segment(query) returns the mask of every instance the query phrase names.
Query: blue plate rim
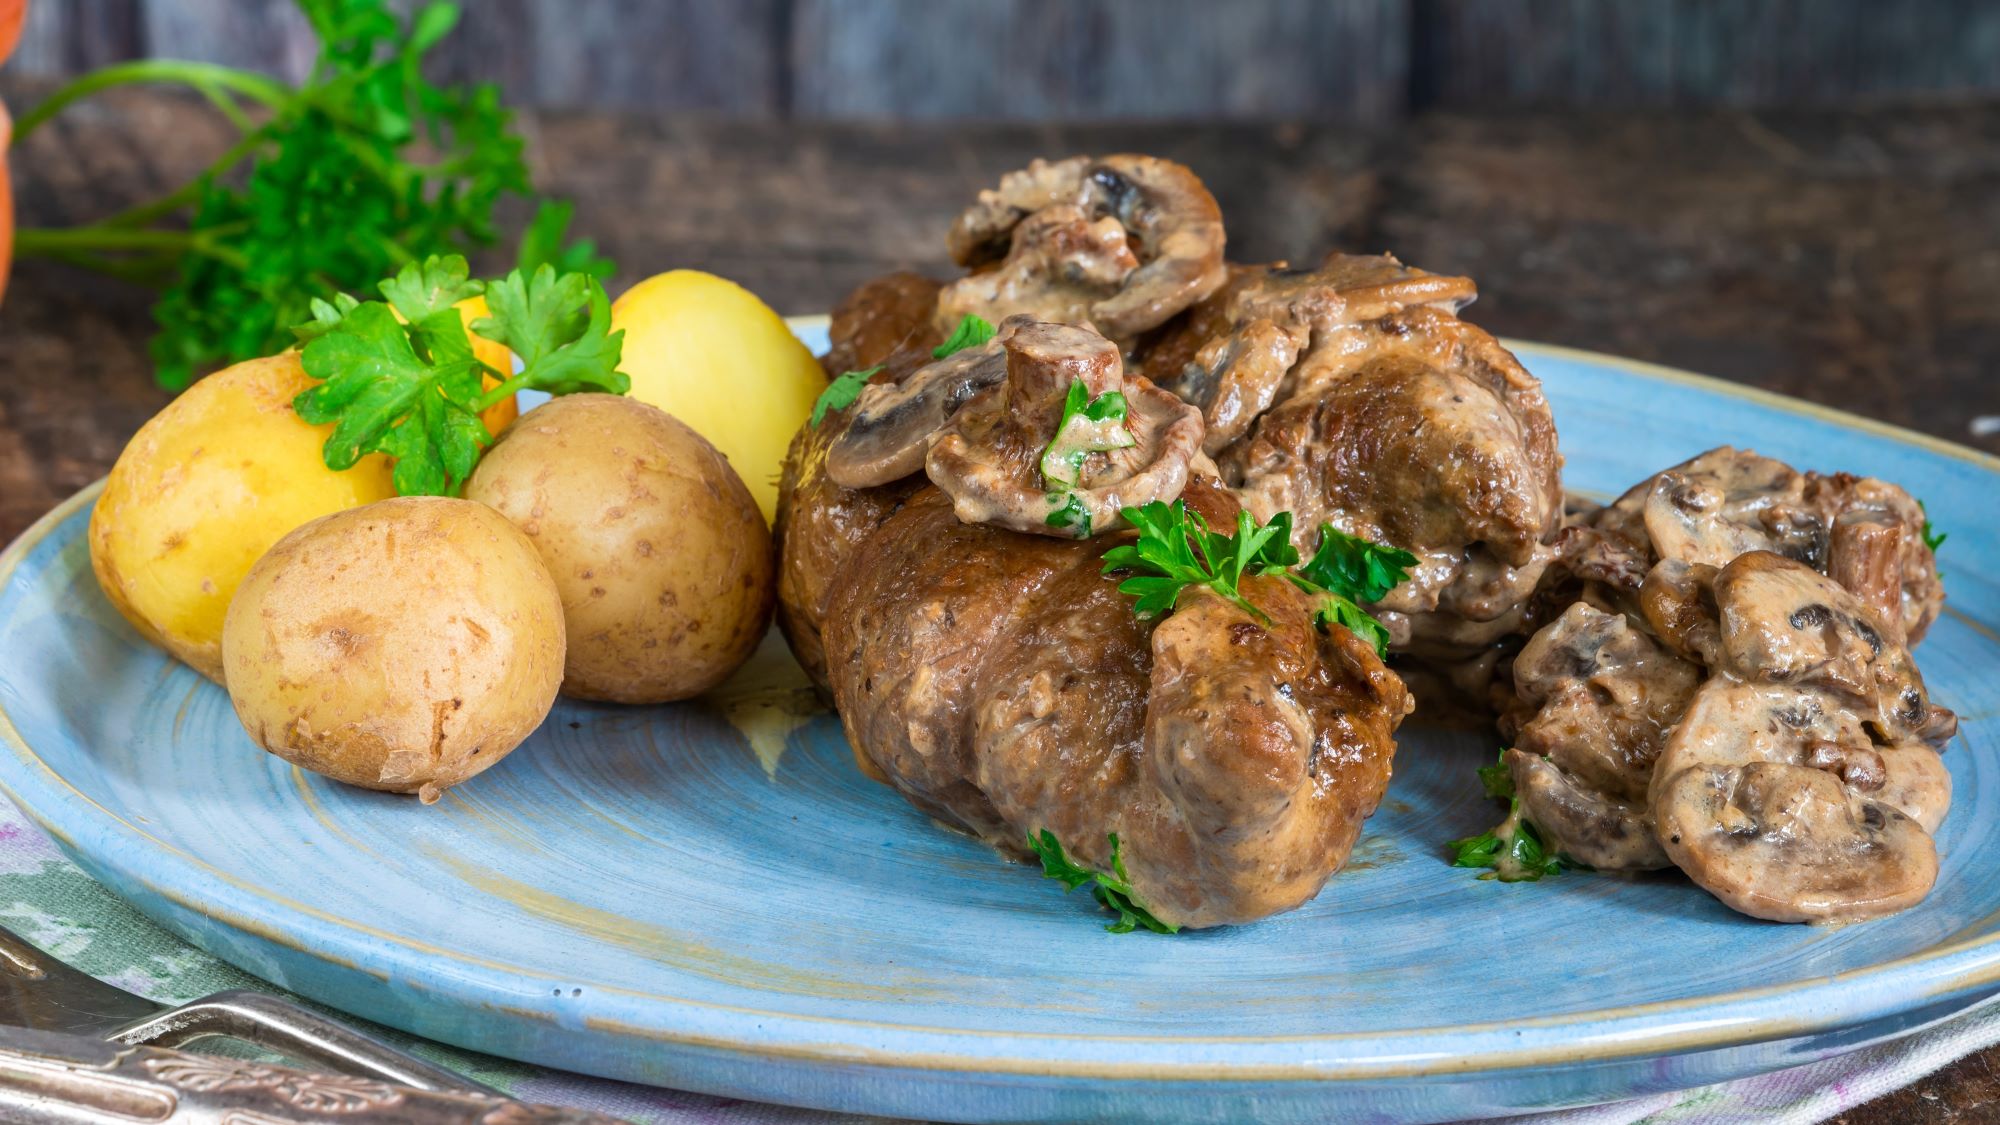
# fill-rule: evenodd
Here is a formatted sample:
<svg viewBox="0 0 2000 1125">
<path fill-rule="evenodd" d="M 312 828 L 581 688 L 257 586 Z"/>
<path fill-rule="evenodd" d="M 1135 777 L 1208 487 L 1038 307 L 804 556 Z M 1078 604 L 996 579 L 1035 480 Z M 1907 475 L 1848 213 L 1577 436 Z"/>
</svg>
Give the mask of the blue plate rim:
<svg viewBox="0 0 2000 1125">
<path fill-rule="evenodd" d="M 885 1068 L 1123 1080 L 1327 1081 L 1470 1076 L 1559 1063 L 1570 1065 L 1681 1053 L 1831 1032 L 2000 983 L 2000 932 L 1821 978 L 1679 999 L 1533 1018 L 1363 1032 L 1256 1036 L 1045 1034 L 904 1024 L 874 1019 L 803 1014 L 682 998 L 602 985 L 598 989 L 659 1006 L 655 1011 L 755 1017 L 762 1038 L 689 1029 L 715 1023 L 697 1016 L 652 1027 L 615 1025 L 615 1033 L 743 1054 L 853 1064 L 857 1049 L 840 1035 L 859 1027 L 908 1040 L 908 1045 L 867 1051 L 867 1064 Z M 29 746 L 0 699 L 0 738 L 27 772 L 0 771 L 0 790 L 72 854 L 80 854 L 70 831 L 39 810 L 37 797 L 77 808 L 83 830 L 122 836 L 125 846 L 96 849 L 92 860 L 160 898 L 314 959 L 343 963 L 342 950 L 323 939 L 307 942 L 283 921 L 302 914 L 345 933 L 456 961 L 459 999 L 494 1007 L 507 988 L 470 986 L 485 972 L 537 980 L 557 979 L 545 970 L 472 958 L 272 895 L 163 842 L 73 787 Z M 1634 377 L 1685 385 L 1872 434 L 2000 474 L 2000 457 L 1844 411 L 1674 368 L 1565 346 L 1505 340 L 1511 350 L 1615 369 Z M 36 547 L 93 501 L 104 484 L 99 479 L 42 516 L 0 554 L 0 591 Z M 182 868 L 170 882 L 193 892 L 169 892 L 139 864 L 112 860 L 150 852 Z M 1079 1049 L 1095 1045 L 1164 1048 L 1144 1058 L 1079 1057 Z M 974 1043 L 1011 1041 L 1012 1054 L 967 1051 Z M 825 316 L 787 318 L 801 332 L 824 328 Z M 1359 1044 L 1376 1046 L 1363 1057 L 1328 1050 Z M 513 1013 L 547 1021 L 545 1013 L 510 1007 Z M 1474 1042 L 1494 1048 L 1467 1051 Z"/>
</svg>

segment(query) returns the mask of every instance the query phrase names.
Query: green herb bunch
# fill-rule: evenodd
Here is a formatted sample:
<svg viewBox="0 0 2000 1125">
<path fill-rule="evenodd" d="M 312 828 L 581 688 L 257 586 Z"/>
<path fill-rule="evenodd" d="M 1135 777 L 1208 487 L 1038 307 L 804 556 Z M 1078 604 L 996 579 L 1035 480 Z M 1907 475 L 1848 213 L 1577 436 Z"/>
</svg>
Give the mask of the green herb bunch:
<svg viewBox="0 0 2000 1125">
<path fill-rule="evenodd" d="M 1093 895 L 1102 906 L 1118 915 L 1117 920 L 1106 925 L 1107 930 L 1114 933 L 1127 933 L 1141 927 L 1156 933 L 1175 934 L 1181 927 L 1160 920 L 1135 898 L 1128 874 L 1122 860 L 1120 839 L 1116 833 L 1109 833 L 1111 872 L 1099 872 L 1077 865 L 1066 856 L 1062 845 L 1051 831 L 1044 829 L 1028 837 L 1029 846 L 1041 861 L 1044 877 L 1059 880 L 1067 893 L 1087 884 L 1093 884 Z"/>
<path fill-rule="evenodd" d="M 1487 797 L 1508 802 L 1509 812 L 1505 819 L 1493 829 L 1481 834 L 1452 841 L 1447 846 L 1453 850 L 1453 866 L 1492 869 L 1480 877 L 1507 882 L 1535 881 L 1581 866 L 1548 848 L 1539 831 L 1523 814 L 1503 749 L 1496 763 L 1480 767 L 1477 772 Z"/>
<path fill-rule="evenodd" d="M 303 344 L 301 360 L 307 375 L 322 381 L 296 397 L 293 408 L 307 422 L 334 426 L 322 452 L 326 464 L 336 471 L 348 469 L 368 453 L 395 457 L 393 482 L 401 495 L 455 495 L 491 439 L 479 415 L 521 389 L 560 395 L 580 391 L 627 392 L 630 378 L 619 370 L 624 331 L 609 331 L 609 302 L 601 283 L 587 272 L 560 273 L 548 263 L 492 282 L 471 280 L 465 259 L 454 255 L 409 264 L 378 287 L 384 300 L 363 302 L 345 294 L 311 302 L 310 320 L 291 329 Z M 519 372 L 499 372 L 475 357 L 471 337 L 475 335 L 507 346 L 521 362 Z M 456 303 L 483 292 L 492 315 L 466 326 Z"/>
<path fill-rule="evenodd" d="M 1177 500 L 1170 505 L 1159 501 L 1121 510 L 1122 517 L 1140 531 L 1137 540 L 1104 553 L 1104 574 L 1128 573 L 1117 588 L 1136 599 L 1133 611 L 1144 620 L 1171 613 L 1185 589 L 1205 587 L 1264 623 L 1271 618 L 1241 592 L 1244 576 L 1277 575 L 1317 598 L 1314 620 L 1323 627 L 1335 623 L 1370 641 L 1379 653 L 1386 653 L 1390 634 L 1360 603 L 1378 601 L 1403 580 L 1418 560 L 1409 552 L 1354 537 L 1327 523 L 1321 527 L 1321 541 L 1313 556 L 1302 564 L 1292 541 L 1291 513 L 1282 511 L 1260 526 L 1248 512 L 1239 511 L 1235 532 L 1227 535 L 1211 529 L 1204 517 Z"/>
<path fill-rule="evenodd" d="M 18 121 L 16 144 L 75 101 L 118 85 L 177 82 L 194 88 L 241 130 L 243 136 L 193 181 L 160 199 L 77 229 L 18 231 L 16 255 L 53 258 L 158 287 L 152 353 L 161 385 L 180 389 L 205 367 L 274 353 L 290 342 L 289 326 L 309 318 L 313 300 L 330 301 L 344 289 L 358 289 L 431 254 L 471 251 L 497 241 L 493 215 L 500 198 L 531 193 L 520 140 L 493 84 L 447 89 L 424 80 L 422 58 L 458 23 L 459 5 L 433 2 L 400 20 L 384 0 L 297 0 L 321 44 L 311 75 L 297 88 L 259 73 L 183 60 L 145 60 L 115 65 L 87 75 L 61 88 Z M 521 242 L 521 264 L 608 276 L 612 267 L 586 243 L 562 247 L 569 208 L 545 202 Z"/>
</svg>

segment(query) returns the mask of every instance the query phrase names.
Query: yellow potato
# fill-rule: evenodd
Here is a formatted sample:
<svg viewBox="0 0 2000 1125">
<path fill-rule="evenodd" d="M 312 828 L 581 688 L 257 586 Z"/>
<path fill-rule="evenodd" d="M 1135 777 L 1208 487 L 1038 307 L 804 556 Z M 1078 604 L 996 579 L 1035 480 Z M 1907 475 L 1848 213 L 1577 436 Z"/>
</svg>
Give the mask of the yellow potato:
<svg viewBox="0 0 2000 1125">
<path fill-rule="evenodd" d="M 347 472 L 327 469 L 320 450 L 332 427 L 307 425 L 291 410 L 291 399 L 311 385 L 295 352 L 241 363 L 200 380 L 139 430 L 114 465 L 92 515 L 88 537 L 93 568 L 107 597 L 142 635 L 212 679 L 222 680 L 220 647 L 225 611 L 243 575 L 279 538 L 311 519 L 395 495 L 389 461 L 370 455 Z"/>
<path fill-rule="evenodd" d="M 778 481 L 787 447 L 827 384 L 822 368 L 776 313 L 746 289 L 723 278 L 693 270 L 676 270 L 644 280 L 625 292 L 611 307 L 611 328 L 625 330 L 621 369 L 632 377 L 631 397 L 663 409 L 715 445 L 749 487 L 768 526 L 774 518 Z"/>
<path fill-rule="evenodd" d="M 775 594 L 771 538 L 748 490 L 725 459 L 697 433 L 655 407 L 613 394 L 579 394 L 556 399 L 523 415 L 485 455 L 467 485 L 466 497 L 492 506 L 519 526 L 535 544 L 561 592 L 569 641 L 563 692 L 577 698 L 653 704 L 693 696 L 722 681 L 747 658 L 767 630 Z"/>
<path fill-rule="evenodd" d="M 487 506 L 455 498 L 406 496 L 319 518 L 284 537 L 249 571 L 229 609 L 221 643 L 227 686 L 238 717 L 259 746 L 297 765 L 350 784 L 398 792 L 416 792 L 425 802 L 504 757 L 541 724 L 561 684 L 565 642 L 561 600 L 534 547 L 513 524 Z"/>
</svg>

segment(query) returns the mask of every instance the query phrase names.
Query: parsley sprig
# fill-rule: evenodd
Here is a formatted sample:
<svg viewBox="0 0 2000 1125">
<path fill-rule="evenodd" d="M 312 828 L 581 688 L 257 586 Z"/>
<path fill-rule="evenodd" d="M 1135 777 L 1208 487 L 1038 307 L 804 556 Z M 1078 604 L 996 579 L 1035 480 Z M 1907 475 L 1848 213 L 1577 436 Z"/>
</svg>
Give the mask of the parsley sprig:
<svg viewBox="0 0 2000 1125">
<path fill-rule="evenodd" d="M 261 74 L 184 60 L 140 60 L 94 71 L 59 89 L 18 121 L 17 145 L 63 108 L 106 89 L 142 82 L 192 86 L 242 131 L 242 137 L 195 179 L 164 197 L 76 229 L 17 231 L 16 255 L 54 258 L 160 289 L 151 348 L 160 384 L 179 390 L 203 367 L 275 353 L 290 342 L 289 327 L 313 315 L 313 301 L 329 303 L 429 254 L 470 251 L 497 241 L 493 212 L 499 199 L 531 192 L 521 141 L 493 84 L 443 88 L 422 77 L 422 60 L 459 22 L 458 3 L 429 3 L 401 19 L 386 0 L 297 0 L 321 47 L 307 80 L 295 87 Z M 568 212 L 558 205 L 539 211 L 521 247 L 523 264 L 608 276 L 611 267 L 586 244 L 561 248 Z"/>
<path fill-rule="evenodd" d="M 1448 845 L 1454 852 L 1453 867 L 1493 869 L 1480 877 L 1507 882 L 1537 881 L 1580 866 L 1549 849 L 1534 825 L 1522 815 L 1520 801 L 1504 759 L 1506 752 L 1504 748 L 1495 763 L 1481 767 L 1477 770 L 1486 797 L 1508 801 L 1508 816 L 1493 829 L 1481 834 L 1452 841 Z"/>
<path fill-rule="evenodd" d="M 1067 893 L 1087 884 L 1094 884 L 1093 895 L 1101 905 L 1117 914 L 1119 918 L 1105 927 L 1108 932 L 1127 933 L 1141 927 L 1156 933 L 1167 934 L 1177 933 L 1180 927 L 1157 918 L 1134 897 L 1129 877 L 1122 860 L 1120 840 L 1116 833 L 1109 833 L 1111 873 L 1100 872 L 1079 866 L 1068 859 L 1061 844 L 1051 831 L 1043 829 L 1028 838 L 1029 846 L 1041 861 L 1044 877 L 1059 880 Z"/>
<path fill-rule="evenodd" d="M 1172 612 L 1184 590 L 1204 586 L 1266 624 L 1271 618 L 1241 593 L 1241 580 L 1247 575 L 1280 575 L 1319 600 L 1313 618 L 1322 627 L 1335 623 L 1370 641 L 1380 654 L 1387 651 L 1389 632 L 1359 603 L 1378 601 L 1407 577 L 1407 568 L 1418 563 L 1413 554 L 1348 535 L 1329 523 L 1322 526 L 1320 546 L 1303 566 L 1291 539 L 1291 513 L 1282 511 L 1260 526 L 1248 512 L 1239 511 L 1234 534 L 1215 533 L 1200 513 L 1189 510 L 1182 501 L 1154 503 L 1122 509 L 1121 515 L 1140 532 L 1136 541 L 1105 552 L 1103 573 L 1130 572 L 1117 588 L 1135 598 L 1134 613 L 1145 620 Z"/>
<path fill-rule="evenodd" d="M 846 372 L 834 379 L 816 400 L 810 418 L 810 426 L 818 427 L 830 411 L 844 409 L 852 404 L 859 396 L 871 377 L 882 370 L 881 365 L 863 370 Z"/>
<path fill-rule="evenodd" d="M 1127 400 L 1121 392 L 1109 391 L 1093 398 L 1086 384 L 1080 379 L 1071 383 L 1052 439 L 1045 448 L 1038 464 L 1046 486 L 1053 495 L 1071 491 L 1079 484 L 1084 463 L 1091 454 L 1132 447 L 1138 442 L 1125 424 L 1128 410 Z"/>
<path fill-rule="evenodd" d="M 1948 538 L 1948 534 L 1935 531 L 1933 524 L 1928 515 L 1927 507 L 1923 501 L 1919 499 L 1918 504 L 1925 517 L 1921 531 L 1922 537 L 1927 547 L 1935 554 Z"/>
<path fill-rule="evenodd" d="M 944 342 L 932 351 L 933 359 L 943 359 L 969 348 L 979 347 L 991 341 L 997 333 L 996 326 L 975 314 L 968 314 L 961 319 Z"/>
<path fill-rule="evenodd" d="M 378 286 L 384 301 L 361 301 L 344 294 L 311 303 L 312 320 L 296 327 L 306 374 L 322 382 L 299 394 L 292 405 L 304 421 L 334 426 L 322 452 L 327 466 L 347 470 L 367 453 L 395 457 L 394 484 L 402 495 L 455 495 L 490 439 L 479 414 L 523 388 L 562 394 L 591 390 L 620 394 L 629 389 L 629 377 L 618 371 L 624 333 L 609 331 L 609 301 L 598 279 L 583 273 L 560 273 L 548 264 L 489 283 L 471 280 L 465 259 L 454 255 L 409 264 Z M 472 334 L 506 345 L 522 363 L 519 373 L 497 371 L 477 359 L 456 302 L 484 292 L 491 315 L 472 324 Z"/>
<path fill-rule="evenodd" d="M 819 427 L 829 412 L 846 408 L 855 402 L 872 376 L 884 369 L 881 364 L 864 370 L 845 372 L 835 378 L 816 400 L 810 416 L 810 426 Z M 964 316 L 945 342 L 931 352 L 935 359 L 943 359 L 966 349 L 981 346 L 990 341 L 998 333 L 993 325 L 976 315 Z"/>
</svg>

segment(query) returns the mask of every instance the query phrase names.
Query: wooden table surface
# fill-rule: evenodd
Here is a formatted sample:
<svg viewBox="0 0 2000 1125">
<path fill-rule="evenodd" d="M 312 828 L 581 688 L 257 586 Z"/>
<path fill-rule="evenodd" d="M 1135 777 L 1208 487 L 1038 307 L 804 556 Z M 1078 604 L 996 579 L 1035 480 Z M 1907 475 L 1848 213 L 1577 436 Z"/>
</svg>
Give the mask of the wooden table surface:
<svg viewBox="0 0 2000 1125">
<path fill-rule="evenodd" d="M 2000 433 L 1974 435 L 1975 418 L 2000 415 L 2000 383 L 1986 368 L 2000 357 L 2000 105 L 1798 115 L 1430 116 L 1389 134 L 1313 126 L 867 127 L 544 113 L 527 120 L 539 185 L 578 202 L 580 227 L 621 263 L 623 284 L 671 267 L 697 267 L 740 280 L 787 314 L 824 310 L 861 279 L 901 266 L 946 273 L 942 232 L 973 193 L 1034 156 L 1128 149 L 1169 156 L 1194 166 L 1223 203 L 1233 258 L 1309 260 L 1329 248 L 1390 252 L 1431 270 L 1472 275 L 1484 293 L 1468 316 L 1496 332 L 1667 363 L 1799 396 L 2000 453 Z M 21 264 L 0 311 L 0 542 L 106 471 L 131 433 L 167 399 L 152 386 L 146 350 L 148 294 L 52 265 Z M 178 185 L 231 139 L 210 113 L 186 101 L 132 91 L 65 114 L 12 156 L 24 226 L 83 222 Z M 1853 1125 L 1900 1125 L 2000 1121 L 2000 1047 L 1839 1118 Z"/>
</svg>

